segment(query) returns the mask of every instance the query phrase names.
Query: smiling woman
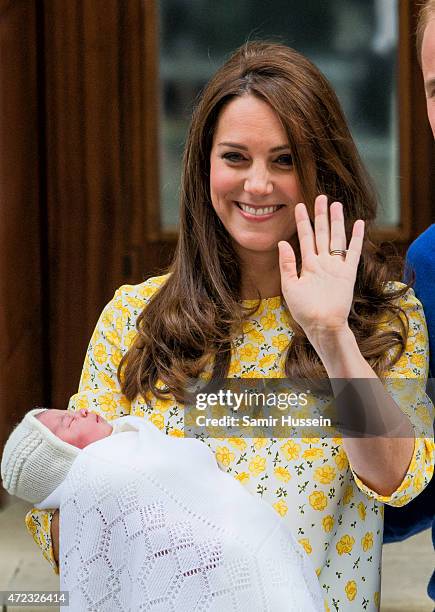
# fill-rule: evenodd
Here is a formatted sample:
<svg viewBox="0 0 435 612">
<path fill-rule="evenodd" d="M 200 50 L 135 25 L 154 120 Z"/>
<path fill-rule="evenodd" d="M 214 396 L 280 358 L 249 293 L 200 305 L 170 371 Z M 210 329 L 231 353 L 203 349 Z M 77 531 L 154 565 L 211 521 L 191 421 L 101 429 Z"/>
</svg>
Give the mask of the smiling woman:
<svg viewBox="0 0 435 612">
<path fill-rule="evenodd" d="M 168 274 L 131 286 L 122 286 L 102 314 L 91 339 L 78 393 L 70 399 L 69 410 L 92 409 L 110 418 L 130 413 L 147 419 L 170 436 L 183 437 L 185 397 L 193 379 L 270 378 L 327 379 L 338 399 L 343 395 L 341 381 L 346 382 L 366 413 L 382 420 L 390 437 L 342 438 L 337 430 L 327 436 L 311 430 L 303 437 L 285 440 L 274 437 L 234 439 L 229 431 L 205 438 L 221 468 L 275 509 L 297 537 L 314 564 L 329 610 L 378 610 L 384 503 L 403 506 L 426 486 L 433 472 L 434 444 L 424 425 L 431 422 L 433 406 L 425 394 L 427 374 L 427 334 L 421 306 L 406 285 L 391 282 L 387 259 L 371 239 L 378 200 L 362 164 L 334 92 L 319 70 L 298 52 L 277 43 L 249 42 L 236 51 L 207 84 L 194 112 L 185 150 L 181 189 L 180 232 L 176 253 Z M 52 561 L 51 535 L 41 525 L 49 523 L 34 510 L 28 517 L 29 528 Z M 383 383 L 394 377 L 416 377 L 414 391 L 404 401 Z M 330 402 L 321 396 L 315 398 L 316 410 L 323 410 Z M 353 402 L 345 406 L 353 414 L 359 407 Z M 359 393 L 361 378 L 370 393 Z M 252 610 L 268 609 L 257 600 Z"/>
</svg>

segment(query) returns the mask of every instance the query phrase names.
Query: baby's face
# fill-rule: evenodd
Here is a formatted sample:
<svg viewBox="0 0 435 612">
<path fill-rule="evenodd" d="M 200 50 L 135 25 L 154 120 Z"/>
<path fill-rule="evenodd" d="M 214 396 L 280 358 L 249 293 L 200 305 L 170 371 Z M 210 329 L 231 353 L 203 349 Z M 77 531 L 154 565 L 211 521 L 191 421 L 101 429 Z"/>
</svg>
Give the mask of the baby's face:
<svg viewBox="0 0 435 612">
<path fill-rule="evenodd" d="M 110 435 L 112 431 L 112 426 L 104 419 L 100 416 L 83 409 L 77 412 L 57 409 L 49 409 L 35 416 L 53 433 L 62 440 L 81 449 L 94 442 Z"/>
</svg>

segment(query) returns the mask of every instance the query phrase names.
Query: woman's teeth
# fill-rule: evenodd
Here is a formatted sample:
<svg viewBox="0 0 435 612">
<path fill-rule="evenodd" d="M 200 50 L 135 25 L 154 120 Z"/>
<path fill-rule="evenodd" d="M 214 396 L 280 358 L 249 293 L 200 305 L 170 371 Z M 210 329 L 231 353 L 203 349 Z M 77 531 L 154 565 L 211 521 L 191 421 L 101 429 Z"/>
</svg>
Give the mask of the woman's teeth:
<svg viewBox="0 0 435 612">
<path fill-rule="evenodd" d="M 252 214 L 256 216 L 260 216 L 273 213 L 281 207 L 281 205 L 274 206 L 261 208 L 256 208 L 248 206 L 239 202 L 237 203 L 240 209 L 247 213 Z"/>
</svg>

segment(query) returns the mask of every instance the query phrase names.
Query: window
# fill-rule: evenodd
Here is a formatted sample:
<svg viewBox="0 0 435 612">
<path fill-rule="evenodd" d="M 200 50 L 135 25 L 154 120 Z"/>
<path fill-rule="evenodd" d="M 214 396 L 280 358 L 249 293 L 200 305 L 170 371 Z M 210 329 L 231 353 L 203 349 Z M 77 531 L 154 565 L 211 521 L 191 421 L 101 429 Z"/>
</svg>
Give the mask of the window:
<svg viewBox="0 0 435 612">
<path fill-rule="evenodd" d="M 399 15 L 398 0 L 331 0 L 325 3 L 314 0 L 274 0 L 267 2 L 259 0 L 159 0 L 160 36 L 160 84 L 161 106 L 160 139 L 161 150 L 160 173 L 161 220 L 164 231 L 175 228 L 178 220 L 178 195 L 181 157 L 193 103 L 198 93 L 214 72 L 225 60 L 229 53 L 248 39 L 266 39 L 279 40 L 305 54 L 322 70 L 333 86 L 340 100 L 361 155 L 377 187 L 380 201 L 378 225 L 392 229 L 398 227 L 401 221 L 399 175 L 399 135 L 397 115 L 397 94 L 396 65 Z"/>
</svg>

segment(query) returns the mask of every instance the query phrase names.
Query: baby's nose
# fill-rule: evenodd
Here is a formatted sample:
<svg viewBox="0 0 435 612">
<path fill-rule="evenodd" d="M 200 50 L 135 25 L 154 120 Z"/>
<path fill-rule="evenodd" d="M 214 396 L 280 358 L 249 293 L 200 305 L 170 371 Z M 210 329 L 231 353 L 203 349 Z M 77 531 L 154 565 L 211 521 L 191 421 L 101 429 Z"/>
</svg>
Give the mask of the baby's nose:
<svg viewBox="0 0 435 612">
<path fill-rule="evenodd" d="M 81 408 L 79 412 L 82 417 L 87 417 L 88 413 L 88 410 L 83 408 L 82 410 Z"/>
</svg>

